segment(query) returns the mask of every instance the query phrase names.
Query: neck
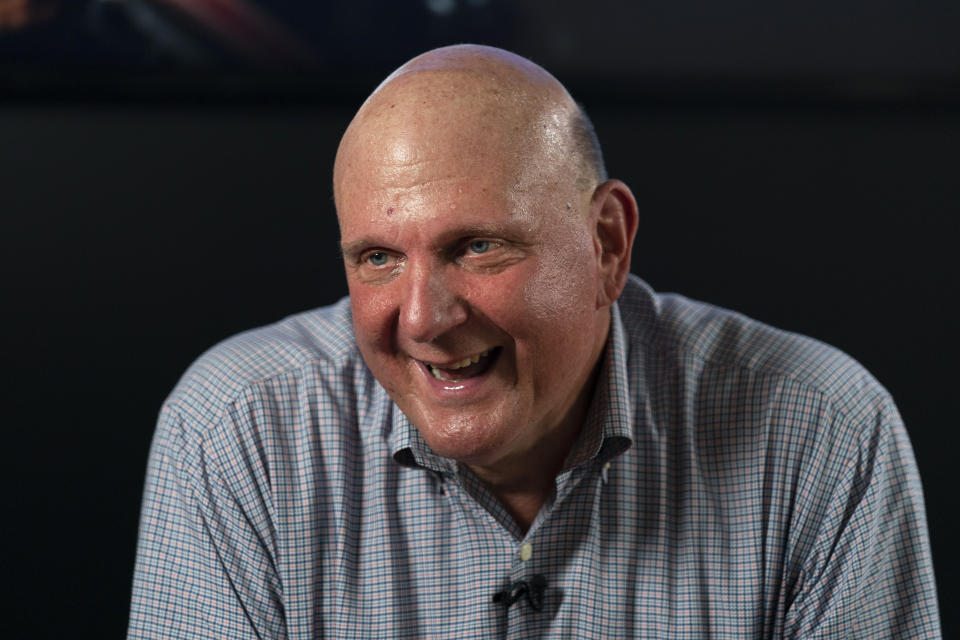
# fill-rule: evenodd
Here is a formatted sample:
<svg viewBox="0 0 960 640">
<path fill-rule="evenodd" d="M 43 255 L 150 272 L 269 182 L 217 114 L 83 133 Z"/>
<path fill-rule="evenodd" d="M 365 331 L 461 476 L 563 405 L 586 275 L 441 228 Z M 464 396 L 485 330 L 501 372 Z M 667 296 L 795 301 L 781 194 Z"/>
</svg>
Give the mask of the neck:
<svg viewBox="0 0 960 640">
<path fill-rule="evenodd" d="M 562 469 L 563 464 L 581 432 L 593 393 L 598 367 L 595 367 L 565 420 L 543 437 L 530 449 L 490 466 L 466 464 L 468 468 L 481 480 L 510 514 L 523 533 L 527 531 L 542 507 L 555 490 L 555 479 Z"/>
<path fill-rule="evenodd" d="M 531 461 L 519 467 L 524 471 L 509 476 L 493 473 L 487 468 L 468 466 L 485 485 L 511 516 L 524 534 L 529 529 L 543 505 L 551 496 L 555 487 L 555 479 L 561 468 L 565 456 L 551 461 L 539 455 L 536 460 Z"/>
<path fill-rule="evenodd" d="M 534 443 L 491 465 L 464 463 L 481 480 L 510 514 L 523 533 L 529 529 L 543 505 L 555 490 L 555 480 L 580 434 L 595 391 L 596 381 L 603 363 L 603 351 L 609 332 L 604 331 L 595 348 L 594 365 L 587 375 L 573 403 L 562 420 Z M 600 321 L 609 324 L 609 312 Z"/>
<path fill-rule="evenodd" d="M 522 534 L 526 534 L 543 505 L 551 496 L 556 486 L 552 477 L 549 482 L 537 488 L 526 488 L 519 490 L 497 490 L 491 486 L 492 491 L 499 501 L 511 516 L 519 528 Z"/>
</svg>

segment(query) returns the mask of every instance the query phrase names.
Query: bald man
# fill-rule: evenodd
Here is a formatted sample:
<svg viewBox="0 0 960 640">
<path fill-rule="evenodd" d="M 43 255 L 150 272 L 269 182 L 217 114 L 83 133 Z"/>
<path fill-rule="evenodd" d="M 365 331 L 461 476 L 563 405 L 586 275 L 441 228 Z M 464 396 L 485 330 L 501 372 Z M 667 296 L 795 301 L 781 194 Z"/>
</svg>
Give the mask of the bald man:
<svg viewBox="0 0 960 640">
<path fill-rule="evenodd" d="M 628 271 L 638 220 L 637 204 L 625 183 L 608 179 L 590 123 L 559 82 L 529 60 L 489 47 L 455 46 L 428 52 L 397 69 L 364 103 L 341 140 L 333 183 L 350 299 L 227 340 L 199 358 L 165 403 L 151 451 L 130 617 L 129 637 L 306 638 L 534 638 L 703 637 L 756 638 L 939 637 L 939 626 L 920 486 L 906 433 L 891 398 L 860 365 L 830 347 L 679 296 L 658 294 Z"/>
</svg>

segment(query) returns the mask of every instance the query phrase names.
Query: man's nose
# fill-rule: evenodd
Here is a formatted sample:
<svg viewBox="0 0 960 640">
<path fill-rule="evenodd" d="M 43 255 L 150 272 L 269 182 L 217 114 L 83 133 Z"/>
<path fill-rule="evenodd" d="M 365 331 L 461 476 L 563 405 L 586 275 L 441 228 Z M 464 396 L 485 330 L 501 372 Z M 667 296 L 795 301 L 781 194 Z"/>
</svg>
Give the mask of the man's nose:
<svg viewBox="0 0 960 640">
<path fill-rule="evenodd" d="M 404 274 L 408 278 L 399 320 L 401 332 L 414 341 L 424 343 L 433 341 L 449 330 L 462 324 L 467 320 L 469 312 L 457 289 L 454 275 L 446 272 L 445 265 L 410 265 Z"/>
</svg>

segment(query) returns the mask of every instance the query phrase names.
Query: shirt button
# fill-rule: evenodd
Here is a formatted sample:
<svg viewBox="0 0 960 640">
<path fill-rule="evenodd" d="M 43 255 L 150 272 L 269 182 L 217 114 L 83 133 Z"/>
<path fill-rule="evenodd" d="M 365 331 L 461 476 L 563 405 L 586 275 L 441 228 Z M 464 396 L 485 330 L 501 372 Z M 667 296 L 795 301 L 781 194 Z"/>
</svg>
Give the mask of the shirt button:
<svg viewBox="0 0 960 640">
<path fill-rule="evenodd" d="M 520 546 L 519 554 L 520 560 L 524 562 L 528 561 L 532 556 L 532 545 L 529 543 L 525 543 Z"/>
</svg>

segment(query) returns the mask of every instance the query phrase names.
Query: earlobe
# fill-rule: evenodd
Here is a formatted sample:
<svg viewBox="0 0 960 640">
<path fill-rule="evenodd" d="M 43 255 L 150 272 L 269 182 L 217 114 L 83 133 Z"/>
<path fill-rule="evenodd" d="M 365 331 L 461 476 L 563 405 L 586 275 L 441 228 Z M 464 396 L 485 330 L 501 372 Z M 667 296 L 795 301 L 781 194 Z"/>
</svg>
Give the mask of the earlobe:
<svg viewBox="0 0 960 640">
<path fill-rule="evenodd" d="M 592 203 L 592 219 L 595 225 L 594 243 L 597 250 L 598 274 L 597 304 L 598 308 L 612 304 L 620 295 L 625 285 L 629 272 L 632 247 L 638 224 L 638 208 L 632 192 L 626 184 L 618 180 L 608 180 L 596 188 Z"/>
</svg>

